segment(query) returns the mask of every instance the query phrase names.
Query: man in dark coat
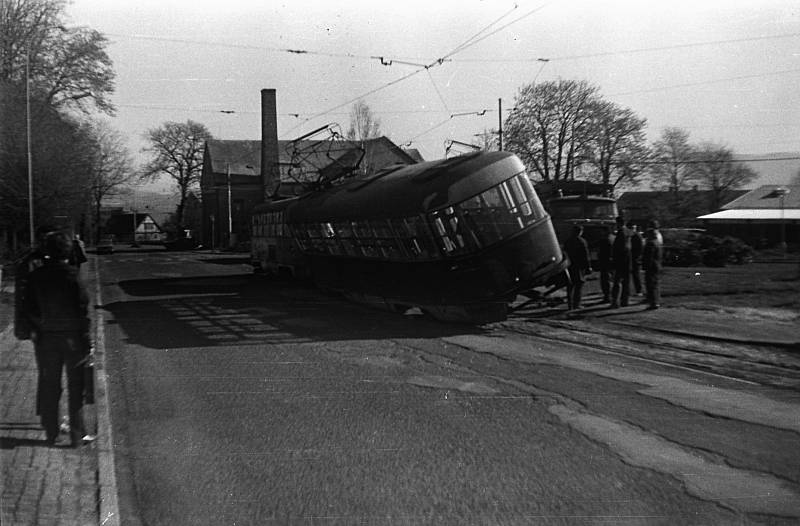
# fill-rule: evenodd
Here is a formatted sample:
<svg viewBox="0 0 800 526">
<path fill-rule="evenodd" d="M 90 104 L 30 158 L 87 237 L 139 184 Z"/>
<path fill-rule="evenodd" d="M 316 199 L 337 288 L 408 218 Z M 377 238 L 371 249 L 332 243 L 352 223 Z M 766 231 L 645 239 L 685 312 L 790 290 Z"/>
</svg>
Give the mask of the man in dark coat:
<svg viewBox="0 0 800 526">
<path fill-rule="evenodd" d="M 34 246 L 19 262 L 15 268 L 15 317 L 14 332 L 17 339 L 22 340 L 26 340 L 31 339 L 31 332 L 32 328 L 27 317 L 24 314 L 24 306 L 28 283 L 31 274 L 38 268 L 44 265 L 45 259 L 45 241 L 48 234 L 53 230 L 51 227 L 42 225 L 36 229 L 35 240 Z"/>
<path fill-rule="evenodd" d="M 624 220 L 621 216 L 616 219 L 617 227 L 612 247 L 613 274 L 612 297 L 611 308 L 616 308 L 620 306 L 627 306 L 629 302 L 630 290 L 631 250 L 630 232 L 625 226 Z"/>
<path fill-rule="evenodd" d="M 660 275 L 662 271 L 663 243 L 658 229 L 659 223 L 653 219 L 650 223 L 646 232 L 642 260 L 645 277 L 646 300 L 648 303 L 648 309 L 656 309 L 660 307 Z"/>
<path fill-rule="evenodd" d="M 48 235 L 45 244 L 46 259 L 44 265 L 34 270 L 29 279 L 24 304 L 24 315 L 32 327 L 31 336 L 36 348 L 41 381 L 41 420 L 49 444 L 55 444 L 59 431 L 59 402 L 61 394 L 62 369 L 66 368 L 67 377 L 70 432 L 73 446 L 79 445 L 85 436 L 81 410 L 83 404 L 84 376 L 83 362 L 90 352 L 88 305 L 88 297 L 85 287 L 78 277 L 76 269 L 68 264 L 72 248 L 71 239 L 60 231 Z"/>
<path fill-rule="evenodd" d="M 631 277 L 636 296 L 641 296 L 642 292 L 641 269 L 643 243 L 643 239 L 638 229 L 637 225 L 629 221 L 627 225 L 631 235 Z"/>
<path fill-rule="evenodd" d="M 564 247 L 570 263 L 568 269 L 570 279 L 570 283 L 567 288 L 568 309 L 573 310 L 581 307 L 582 289 L 588 273 L 591 272 L 590 261 L 590 256 L 587 241 L 582 237 L 583 229 L 580 225 L 574 225 L 571 237 L 566 240 Z"/>
<path fill-rule="evenodd" d="M 48 234 L 55 229 L 45 224 L 36 229 L 36 239 L 33 247 L 16 266 L 15 271 L 15 314 L 14 329 L 15 337 L 20 340 L 31 340 L 32 326 L 24 311 L 25 300 L 30 276 L 36 269 L 44 265 L 45 261 L 45 241 Z M 39 366 L 39 357 L 38 350 L 35 346 L 35 357 L 38 371 L 36 401 L 36 415 L 41 415 L 41 370 Z"/>
<path fill-rule="evenodd" d="M 597 241 L 598 269 L 600 285 L 603 296 L 603 303 L 610 302 L 612 262 L 612 245 L 614 237 L 610 227 L 606 227 L 604 235 Z"/>
</svg>

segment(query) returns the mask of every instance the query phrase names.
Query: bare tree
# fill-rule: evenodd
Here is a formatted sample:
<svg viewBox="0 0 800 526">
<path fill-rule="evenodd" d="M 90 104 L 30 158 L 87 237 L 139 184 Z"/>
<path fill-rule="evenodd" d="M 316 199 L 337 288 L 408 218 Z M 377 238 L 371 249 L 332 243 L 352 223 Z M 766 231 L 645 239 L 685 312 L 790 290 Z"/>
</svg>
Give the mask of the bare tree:
<svg viewBox="0 0 800 526">
<path fill-rule="evenodd" d="M 76 119 L 62 114 L 47 105 L 39 99 L 31 98 L 31 111 L 37 117 L 31 120 L 31 153 L 34 160 L 32 173 L 33 193 L 34 225 L 45 223 L 66 227 L 79 224 L 87 210 L 88 198 L 88 162 L 86 153 L 89 136 Z M 28 215 L 29 209 L 25 101 L 24 94 L 0 82 L 0 230 L 6 231 L 12 240 L 12 245 L 16 247 L 19 240 L 26 239 L 29 230 Z"/>
<path fill-rule="evenodd" d="M 695 179 L 696 174 L 694 164 L 695 156 L 694 149 L 689 142 L 689 133 L 681 128 L 669 127 L 662 131 L 661 138 L 653 144 L 653 160 L 649 172 L 654 184 L 663 188 L 676 195 Z"/>
<path fill-rule="evenodd" d="M 504 148 L 519 155 L 529 168 L 536 172 L 544 181 L 570 180 L 579 166 L 590 137 L 587 134 L 592 121 L 591 105 L 598 100 L 598 89 L 587 81 L 561 80 L 536 84 L 532 83 L 522 87 L 517 95 L 514 109 L 505 122 Z"/>
<path fill-rule="evenodd" d="M 589 129 L 585 151 L 589 162 L 596 170 L 601 183 L 615 187 L 622 182 L 635 185 L 646 166 L 645 162 L 649 157 L 645 134 L 646 119 L 638 117 L 632 110 L 607 101 L 596 101 L 591 108 L 592 119 Z"/>
<path fill-rule="evenodd" d="M 724 146 L 705 141 L 695 149 L 693 164 L 694 176 L 697 183 L 711 192 L 709 207 L 714 210 L 719 209 L 729 196 L 731 191 L 742 187 L 756 178 L 757 174 L 743 163 L 734 161 L 734 156 L 732 150 Z"/>
<path fill-rule="evenodd" d="M 205 125 L 188 119 L 186 123 L 166 122 L 157 128 L 151 129 L 145 134 L 145 138 L 151 145 L 143 150 L 152 153 L 154 157 L 147 163 L 141 176 L 145 180 L 154 180 L 163 175 L 169 176 L 178 187 L 179 201 L 176 211 L 176 221 L 182 225 L 184 218 L 184 209 L 189 191 L 197 187 L 202 173 L 203 153 L 205 141 L 213 138 Z"/>
<path fill-rule="evenodd" d="M 52 107 L 72 106 L 87 111 L 92 105 L 108 114 L 113 113 L 113 106 L 107 96 L 114 91 L 114 74 L 112 62 L 105 50 L 108 40 L 97 31 L 85 27 L 67 28 L 63 22 L 66 2 L 62 0 L 3 0 L 0 4 L 0 80 L 23 87 L 26 76 L 26 63 L 30 76 L 32 89 L 36 92 L 36 96 Z"/>
<path fill-rule="evenodd" d="M 101 206 L 103 199 L 119 194 L 123 188 L 134 180 L 137 175 L 134 170 L 132 158 L 122 135 L 105 122 L 101 121 L 96 121 L 88 123 L 91 139 L 90 148 L 88 157 L 90 162 L 89 181 L 93 209 L 95 242 L 99 240 L 101 233 Z"/>
<path fill-rule="evenodd" d="M 363 141 L 381 136 L 380 124 L 380 120 L 375 118 L 370 108 L 363 100 L 356 101 L 350 111 L 350 124 L 344 136 L 349 140 Z"/>
<path fill-rule="evenodd" d="M 476 135 L 478 144 L 483 151 L 496 151 L 498 148 L 498 132 L 493 129 L 486 129 L 484 128 L 483 132 Z"/>
</svg>

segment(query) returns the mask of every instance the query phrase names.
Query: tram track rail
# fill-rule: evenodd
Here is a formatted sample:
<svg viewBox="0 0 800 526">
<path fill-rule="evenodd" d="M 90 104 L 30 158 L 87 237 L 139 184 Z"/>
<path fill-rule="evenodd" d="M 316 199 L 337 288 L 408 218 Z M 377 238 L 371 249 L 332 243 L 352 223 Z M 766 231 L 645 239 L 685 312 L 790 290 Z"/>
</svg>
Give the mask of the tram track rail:
<svg viewBox="0 0 800 526">
<path fill-rule="evenodd" d="M 515 320 L 502 323 L 502 330 L 518 334 L 554 341 L 580 345 L 592 349 L 698 372 L 756 384 L 795 390 L 800 390 L 800 356 L 780 348 L 776 349 L 765 345 L 751 345 L 716 340 L 625 325 L 611 324 L 594 320 L 590 324 L 584 321 L 539 319 L 534 323 Z"/>
</svg>

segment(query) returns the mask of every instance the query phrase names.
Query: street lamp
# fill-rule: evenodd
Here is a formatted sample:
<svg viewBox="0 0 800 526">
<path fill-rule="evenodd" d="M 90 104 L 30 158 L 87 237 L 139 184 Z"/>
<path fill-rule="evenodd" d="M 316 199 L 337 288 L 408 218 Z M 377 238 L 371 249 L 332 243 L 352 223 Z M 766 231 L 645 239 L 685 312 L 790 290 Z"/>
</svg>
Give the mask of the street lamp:
<svg viewBox="0 0 800 526">
<path fill-rule="evenodd" d="M 26 69 L 26 129 L 27 151 L 28 198 L 29 202 L 29 228 L 30 244 L 32 248 L 35 242 L 34 213 L 33 176 L 31 138 L 31 117 L 30 94 L 30 41 L 29 39 L 26 50 L 26 61 L 25 65 Z"/>
</svg>

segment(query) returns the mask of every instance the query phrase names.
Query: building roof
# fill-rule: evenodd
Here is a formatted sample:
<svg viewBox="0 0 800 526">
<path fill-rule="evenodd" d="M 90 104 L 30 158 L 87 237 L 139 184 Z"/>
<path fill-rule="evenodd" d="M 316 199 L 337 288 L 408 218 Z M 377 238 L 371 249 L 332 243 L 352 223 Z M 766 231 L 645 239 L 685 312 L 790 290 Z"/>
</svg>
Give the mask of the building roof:
<svg viewBox="0 0 800 526">
<path fill-rule="evenodd" d="M 701 220 L 713 222 L 750 222 L 754 221 L 767 222 L 800 222 L 800 208 L 790 209 L 742 209 L 739 208 L 735 209 L 730 209 L 698 217 Z"/>
<path fill-rule="evenodd" d="M 648 208 L 656 201 L 662 201 L 669 193 L 665 191 L 626 191 L 619 196 L 617 205 L 621 208 Z M 711 195 L 711 191 L 705 190 L 683 190 L 678 193 L 681 198 L 691 197 L 707 199 Z M 730 199 L 736 199 L 748 193 L 748 190 L 728 190 L 725 195 Z"/>
<path fill-rule="evenodd" d="M 765 185 L 751 191 L 728 203 L 722 207 L 723 210 L 742 209 L 748 210 L 759 209 L 779 209 L 782 207 L 785 209 L 800 209 L 800 185 Z M 781 200 L 781 190 L 787 191 Z"/>
<path fill-rule="evenodd" d="M 403 151 L 411 157 L 417 163 L 425 161 L 418 149 L 412 148 L 403 148 Z"/>
<path fill-rule="evenodd" d="M 133 229 L 134 214 L 132 213 L 112 214 L 108 219 L 105 226 L 105 231 L 110 234 L 122 234 L 131 233 Z M 135 213 L 135 219 L 137 228 L 148 218 L 161 230 L 159 225 L 155 221 L 149 213 Z"/>
</svg>

